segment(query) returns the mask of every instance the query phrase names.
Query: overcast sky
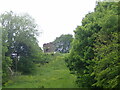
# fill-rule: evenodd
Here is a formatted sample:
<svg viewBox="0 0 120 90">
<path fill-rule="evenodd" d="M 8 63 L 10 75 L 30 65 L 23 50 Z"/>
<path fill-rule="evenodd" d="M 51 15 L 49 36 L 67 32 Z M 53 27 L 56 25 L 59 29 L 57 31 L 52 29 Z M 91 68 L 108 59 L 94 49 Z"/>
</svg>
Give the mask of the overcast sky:
<svg viewBox="0 0 120 90">
<path fill-rule="evenodd" d="M 39 26 L 39 31 L 43 33 L 38 37 L 39 43 L 39 44 L 42 48 L 43 43 L 47 43 L 52 41 L 57 37 L 58 37 L 62 34 L 74 34 L 73 32 L 78 25 L 81 25 L 82 18 L 89 12 L 93 12 L 95 7 L 96 1 L 97 0 L 0 0 L 1 5 L 0 6 L 0 13 L 2 13 L 6 11 L 13 11 L 13 12 L 18 14 L 21 13 L 27 13 L 34 18 L 36 22 Z"/>
</svg>

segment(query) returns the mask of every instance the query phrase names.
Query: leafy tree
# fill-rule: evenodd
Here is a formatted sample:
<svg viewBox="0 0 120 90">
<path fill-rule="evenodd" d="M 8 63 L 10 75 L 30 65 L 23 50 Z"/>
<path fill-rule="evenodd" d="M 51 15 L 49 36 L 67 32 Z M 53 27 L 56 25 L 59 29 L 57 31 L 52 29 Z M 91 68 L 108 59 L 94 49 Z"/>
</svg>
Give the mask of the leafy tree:
<svg viewBox="0 0 120 90">
<path fill-rule="evenodd" d="M 70 72 L 77 75 L 77 81 L 76 81 L 80 88 L 81 87 L 93 87 L 112 88 L 119 87 L 120 76 L 119 73 L 119 66 L 120 60 L 119 62 L 118 48 L 119 44 L 118 39 L 118 13 L 119 15 L 118 8 L 118 3 L 108 2 L 98 2 L 94 12 L 90 13 L 88 13 L 82 21 L 82 25 L 77 27 L 75 31 L 75 38 L 72 43 L 72 47 L 69 54 L 66 58 L 66 61 L 68 64 L 69 69 L 73 72 Z"/>
<path fill-rule="evenodd" d="M 118 21 L 118 3 L 111 3 L 105 2 L 107 3 L 101 3 L 99 4 L 103 7 L 105 6 L 107 7 L 103 9 L 103 14 L 107 14 L 100 20 L 99 25 L 103 28 L 96 34 L 96 38 L 95 42 L 96 42 L 94 46 L 95 46 L 94 51 L 96 55 L 96 57 L 94 59 L 95 63 L 94 70 L 93 74 L 95 75 L 95 79 L 98 81 L 93 85 L 99 86 L 97 87 L 110 88 L 116 88 L 120 87 L 120 61 L 119 48 L 120 42 L 118 41 L 119 37 L 118 36 L 119 32 Z M 99 8 L 96 9 L 96 12 L 98 9 L 99 11 L 100 6 L 98 6 Z"/>
<path fill-rule="evenodd" d="M 16 72 L 17 71 L 19 71 L 25 74 L 30 73 L 31 73 L 34 68 L 33 59 L 35 58 L 35 54 L 39 52 L 41 52 L 41 50 L 39 46 L 38 47 L 38 42 L 36 38 L 36 37 L 38 34 L 37 26 L 34 21 L 34 19 L 33 19 L 28 15 L 22 15 L 24 16 L 17 15 L 12 12 L 6 12 L 2 14 L 0 18 L 1 20 L 2 28 L 2 32 L 3 30 L 5 31 L 5 35 L 3 35 L 3 40 L 7 45 L 3 49 L 5 48 L 5 52 L 4 50 L 5 55 L 3 56 L 7 57 L 5 56 L 11 57 L 12 61 L 12 67 L 11 65 L 12 70 Z M 4 64 L 3 62 L 3 66 L 8 64 Z M 6 39 L 5 41 L 4 39 L 5 37 Z M 24 63 L 24 67 L 23 65 Z M 7 49 L 9 50 L 6 50 Z"/>
<path fill-rule="evenodd" d="M 8 79 L 10 75 L 9 69 L 10 65 L 11 67 L 12 61 L 9 56 L 6 55 L 6 53 L 8 50 L 8 48 L 6 48 L 10 45 L 6 42 L 8 37 L 7 36 L 6 37 L 7 33 L 4 28 L 1 27 L 0 31 L 2 32 L 1 35 L 2 33 L 1 37 L 2 35 L 1 39 L 1 43 L 2 45 L 1 46 L 2 50 L 1 48 L 2 52 L 1 51 L 2 55 L 1 53 L 2 57 L 1 55 L 2 61 L 2 73 L 3 71 L 2 76 L 2 83 L 5 83 Z"/>
<path fill-rule="evenodd" d="M 61 35 L 61 36 L 56 38 L 53 42 L 55 46 L 55 51 L 63 53 L 68 53 L 70 48 L 70 43 L 72 42 L 73 38 L 73 36 L 69 34 L 65 34 L 67 35 Z"/>
</svg>

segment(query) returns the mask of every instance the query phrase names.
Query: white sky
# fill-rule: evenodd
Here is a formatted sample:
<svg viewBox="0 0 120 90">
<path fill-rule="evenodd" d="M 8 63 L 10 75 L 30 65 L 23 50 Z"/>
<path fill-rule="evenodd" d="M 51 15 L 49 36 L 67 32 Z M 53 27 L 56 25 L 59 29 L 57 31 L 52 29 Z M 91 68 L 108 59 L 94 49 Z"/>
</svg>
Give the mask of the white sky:
<svg viewBox="0 0 120 90">
<path fill-rule="evenodd" d="M 58 37 L 62 34 L 74 34 L 73 31 L 79 25 L 81 25 L 82 18 L 89 12 L 95 11 L 94 10 L 96 2 L 96 0 L 0 0 L 0 13 L 4 13 L 6 11 L 13 11 L 15 13 L 27 13 L 35 19 L 36 23 L 40 26 L 39 31 L 41 32 L 42 30 L 42 34 L 38 37 L 40 47 L 41 45 L 41 48 L 43 44 L 46 43 L 53 41 L 56 37 Z"/>
</svg>

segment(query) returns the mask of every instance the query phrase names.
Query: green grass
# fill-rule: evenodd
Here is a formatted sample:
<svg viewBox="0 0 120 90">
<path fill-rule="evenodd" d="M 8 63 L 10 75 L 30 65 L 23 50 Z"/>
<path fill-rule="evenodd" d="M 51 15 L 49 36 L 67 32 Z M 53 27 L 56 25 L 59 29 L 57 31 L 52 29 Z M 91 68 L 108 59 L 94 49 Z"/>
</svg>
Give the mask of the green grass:
<svg viewBox="0 0 120 90">
<path fill-rule="evenodd" d="M 36 74 L 32 75 L 24 75 L 18 76 L 12 80 L 10 80 L 7 84 L 6 82 L 6 87 L 4 88 L 42 88 L 40 87 L 47 88 L 77 88 L 76 83 L 75 85 L 75 81 L 76 77 L 74 75 L 70 74 L 70 72 L 66 66 L 62 55 L 61 55 L 54 57 L 54 61 L 53 59 L 50 63 L 40 66 L 42 67 L 37 67 L 37 71 Z"/>
</svg>

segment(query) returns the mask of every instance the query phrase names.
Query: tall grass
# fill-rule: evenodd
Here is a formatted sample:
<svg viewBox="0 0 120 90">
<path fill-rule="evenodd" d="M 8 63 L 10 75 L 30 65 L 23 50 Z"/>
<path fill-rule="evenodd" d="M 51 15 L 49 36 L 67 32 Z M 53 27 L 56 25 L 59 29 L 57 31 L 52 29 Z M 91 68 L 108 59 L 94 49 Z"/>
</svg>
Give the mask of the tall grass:
<svg viewBox="0 0 120 90">
<path fill-rule="evenodd" d="M 11 80 L 7 83 L 5 88 L 77 88 L 76 84 L 75 86 L 75 81 L 76 77 L 74 75 L 70 74 L 69 70 L 68 69 L 65 64 L 64 60 L 64 56 L 62 55 L 55 55 L 57 56 L 53 56 L 53 60 L 52 60 L 48 63 L 44 65 L 40 66 L 42 65 L 38 66 L 40 65 L 36 65 L 37 67 L 36 66 L 37 72 L 33 75 L 24 75 L 18 76 L 12 80 Z"/>
</svg>

